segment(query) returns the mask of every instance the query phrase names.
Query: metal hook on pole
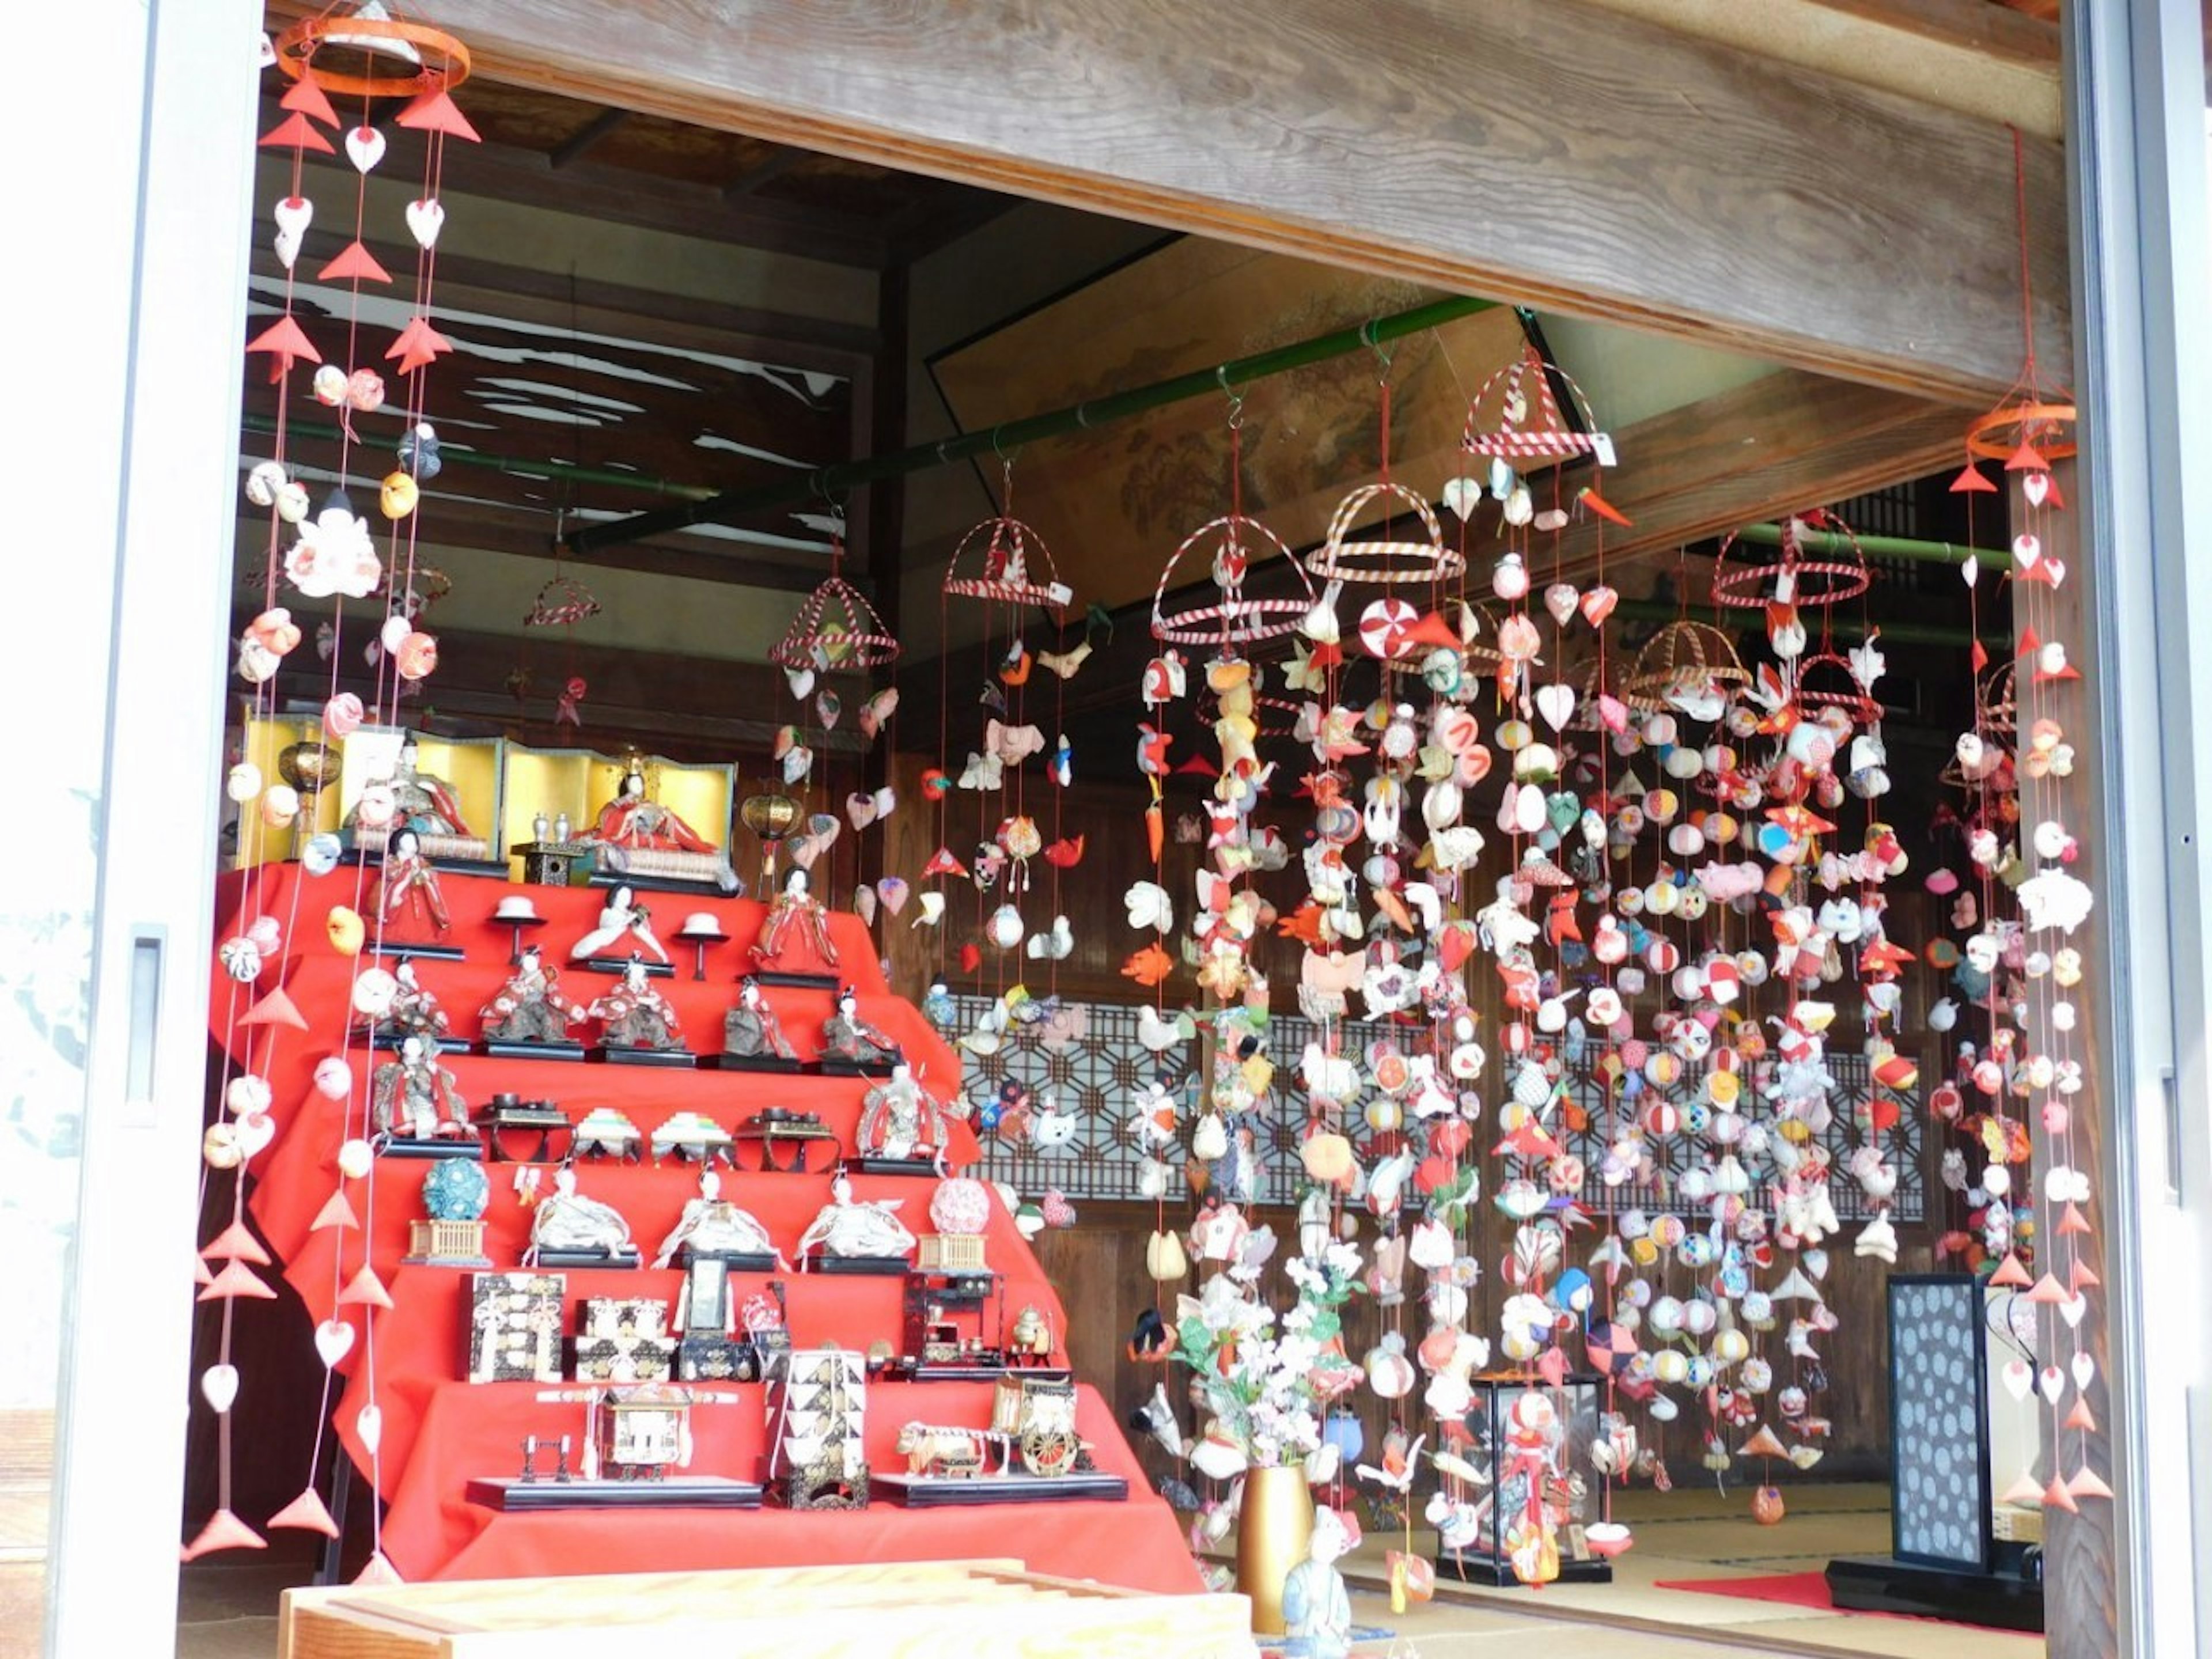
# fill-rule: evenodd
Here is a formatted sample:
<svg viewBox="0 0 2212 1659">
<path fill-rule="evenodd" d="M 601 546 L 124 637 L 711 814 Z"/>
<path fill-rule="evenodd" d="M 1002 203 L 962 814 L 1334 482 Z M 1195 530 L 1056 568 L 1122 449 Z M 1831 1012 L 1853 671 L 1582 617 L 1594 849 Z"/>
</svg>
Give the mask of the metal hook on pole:
<svg viewBox="0 0 2212 1659">
<path fill-rule="evenodd" d="M 1229 378 L 1227 363 L 1218 365 L 1215 372 L 1216 379 L 1229 403 L 1228 425 L 1232 431 L 1241 428 L 1245 399 L 1243 394 L 1234 386 Z"/>
<path fill-rule="evenodd" d="M 1392 365 L 1392 352 L 1382 344 L 1377 336 L 1376 319 L 1370 319 L 1360 325 L 1358 331 L 1359 339 L 1374 353 L 1381 367 L 1382 379 L 1387 379 Z"/>
</svg>

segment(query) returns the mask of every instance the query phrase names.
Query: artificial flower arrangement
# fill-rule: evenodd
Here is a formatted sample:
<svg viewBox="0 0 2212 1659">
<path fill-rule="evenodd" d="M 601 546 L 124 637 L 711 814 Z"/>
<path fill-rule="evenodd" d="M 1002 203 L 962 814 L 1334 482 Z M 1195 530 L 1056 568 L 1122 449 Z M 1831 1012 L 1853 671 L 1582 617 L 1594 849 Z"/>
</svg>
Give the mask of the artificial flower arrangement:
<svg viewBox="0 0 2212 1659">
<path fill-rule="evenodd" d="M 1209 1421 L 1190 1458 L 1202 1474 L 1229 1479 L 1250 1468 L 1269 1468 L 1304 1461 L 1322 1445 L 1322 1415 L 1329 1404 L 1358 1385 L 1364 1373 L 1343 1352 L 1341 1307 L 1359 1291 L 1360 1254 L 1352 1243 L 1331 1241 L 1319 1255 L 1292 1257 L 1285 1267 L 1297 1298 L 1281 1316 L 1259 1297 L 1251 1282 L 1257 1272 L 1232 1270 L 1210 1278 L 1198 1295 L 1178 1297 L 1176 1358 L 1191 1369 Z"/>
</svg>

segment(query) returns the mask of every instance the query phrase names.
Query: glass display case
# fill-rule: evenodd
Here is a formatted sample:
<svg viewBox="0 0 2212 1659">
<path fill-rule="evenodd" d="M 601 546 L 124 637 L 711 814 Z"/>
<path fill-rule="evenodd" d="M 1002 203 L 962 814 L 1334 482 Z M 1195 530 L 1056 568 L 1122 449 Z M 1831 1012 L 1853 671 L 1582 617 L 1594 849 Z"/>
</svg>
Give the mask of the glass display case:
<svg viewBox="0 0 2212 1659">
<path fill-rule="evenodd" d="M 1471 1378 L 1473 1399 L 1464 1419 L 1465 1440 L 1438 1462 L 1443 1485 L 1431 1510 L 1439 1532 L 1438 1573 L 1478 1583 L 1610 1582 L 1611 1563 L 1591 1545 L 1586 1530 L 1601 1517 L 1602 1478 L 1590 1459 L 1602 1404 L 1603 1379 L 1595 1374 L 1568 1374 L 1559 1385 L 1512 1373 L 1492 1373 Z"/>
</svg>

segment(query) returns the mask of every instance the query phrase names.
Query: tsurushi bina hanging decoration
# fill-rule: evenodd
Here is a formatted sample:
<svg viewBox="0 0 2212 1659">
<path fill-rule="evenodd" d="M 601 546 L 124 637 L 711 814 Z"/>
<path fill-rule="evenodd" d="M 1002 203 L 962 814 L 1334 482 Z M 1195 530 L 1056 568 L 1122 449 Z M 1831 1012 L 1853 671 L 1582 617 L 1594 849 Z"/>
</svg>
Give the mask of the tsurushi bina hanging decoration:
<svg viewBox="0 0 2212 1659">
<path fill-rule="evenodd" d="M 2071 1511 L 2114 1493 L 2094 1466 L 2099 1365 L 2084 1324 L 2098 1285 L 2093 1143 L 2076 1120 L 2088 1109 L 2080 1012 L 2090 968 L 2081 931 L 2093 913 L 2094 892 L 2075 870 L 2083 848 L 2069 815 L 2088 700 L 2067 637 L 2076 611 L 2058 599 L 2069 574 L 2054 545 L 2065 501 L 2053 468 L 2075 454 L 2071 398 L 2041 381 L 2030 327 L 2022 374 L 2011 393 L 1967 429 L 1967 463 L 1951 487 L 1966 496 L 1971 525 L 1978 496 L 2008 493 L 2014 648 L 2010 660 L 1993 663 L 1977 634 L 1972 665 L 1982 684 L 1973 727 L 1959 734 L 1946 777 L 1960 787 L 1963 867 L 1941 870 L 1930 888 L 1951 900 L 1954 932 L 1942 959 L 1966 1012 L 1947 1003 L 1946 1024 L 1957 1030 L 1954 1074 L 1937 1092 L 1938 1112 L 1960 1132 L 1945 1157 L 1944 1182 L 1964 1206 L 1967 1226 L 1945 1242 L 2014 1294 L 2027 1316 L 2011 1322 L 2023 1352 L 2000 1369 L 2002 1384 L 2018 1407 L 2045 1412 L 2050 1478 L 2020 1469 L 2001 1497 Z M 1996 576 L 1971 560 L 1962 568 L 1978 623 L 1983 585 Z M 1984 470 L 1994 463 L 2006 490 Z"/>
<path fill-rule="evenodd" d="M 477 137 L 450 96 L 469 75 L 469 53 L 457 39 L 371 3 L 303 19 L 261 50 L 285 82 L 281 118 L 258 142 L 290 160 L 289 185 L 270 210 L 270 245 L 284 275 L 278 314 L 258 326 L 244 349 L 276 389 L 273 453 L 249 467 L 244 492 L 268 516 L 262 609 L 239 639 L 237 666 L 261 720 L 276 714 L 278 684 L 303 636 L 285 601 L 289 593 L 336 602 L 320 656 L 326 677 L 319 741 L 287 749 L 277 781 L 239 761 L 226 781 L 249 858 L 259 836 L 288 832 L 338 765 L 337 746 L 373 713 L 356 695 L 336 690 L 350 627 L 365 642 L 377 684 L 374 707 L 387 717 L 437 666 L 437 641 L 422 627 L 423 608 L 443 582 L 415 558 L 422 489 L 440 471 L 435 431 L 428 421 L 429 369 L 453 345 L 431 325 L 435 248 L 445 216 L 438 187 L 446 143 Z M 231 1360 L 235 1303 L 276 1294 L 256 1271 L 271 1263 L 243 1221 L 244 1179 L 276 1134 L 268 1081 L 279 1044 L 319 1039 L 333 1046 L 315 1070 L 315 1088 L 345 1105 L 353 1127 L 337 1158 L 338 1179 L 316 1230 L 362 1236 L 364 1222 L 352 1199 L 369 1170 L 368 1109 L 347 1030 L 314 1034 L 283 988 L 297 915 L 271 913 L 258 875 L 248 876 L 237 932 L 219 947 L 220 964 L 234 988 L 232 1019 L 220 1092 L 226 1113 L 205 1137 L 209 1206 L 228 1205 L 228 1218 L 195 1263 L 199 1299 L 223 1304 L 215 1361 L 202 1373 L 200 1395 L 218 1418 L 218 1509 L 183 1549 L 184 1559 L 264 1542 L 230 1507 L 234 1403 L 251 1385 Z M 351 296 L 344 327 L 310 331 L 295 308 L 295 283 L 318 209 L 306 189 L 306 158 L 337 155 L 340 145 L 355 176 L 349 240 L 313 274 Z M 313 1339 L 325 1370 L 325 1416 L 337 1370 L 374 1347 L 374 1310 L 391 1303 L 364 1256 L 349 1280 L 344 1244 L 332 1254 L 341 1316 L 317 1326 Z M 422 190 L 390 228 L 368 222 L 367 176 L 386 163 L 393 137 L 421 136 Z M 372 237 L 415 251 L 406 320 L 380 356 L 359 307 L 365 287 L 402 287 L 370 247 Z M 337 414 L 340 448 L 335 471 L 315 472 L 296 463 L 289 433 L 302 394 Z M 356 1005 L 388 976 L 361 965 L 369 872 L 356 860 L 353 902 L 332 908 L 328 931 L 354 958 Z M 316 1489 L 324 1443 L 319 1432 L 302 1492 L 268 1523 L 335 1535 L 337 1528 Z M 396 465 L 380 476 L 360 458 L 383 422 L 396 426 Z M 343 856 L 336 837 L 315 836 L 300 854 L 310 872 L 328 873 Z M 392 823 L 374 817 L 388 793 L 369 790 L 358 816 L 364 847 Z M 373 1401 L 356 1425 L 373 1454 L 378 1425 Z M 374 1539 L 365 1580 L 392 1575 Z M 390 134 L 374 123 L 377 105 L 397 102 Z M 384 907 L 370 904 L 374 940 L 382 941 Z M 374 511 L 356 505 L 354 491 L 374 492 Z"/>
</svg>

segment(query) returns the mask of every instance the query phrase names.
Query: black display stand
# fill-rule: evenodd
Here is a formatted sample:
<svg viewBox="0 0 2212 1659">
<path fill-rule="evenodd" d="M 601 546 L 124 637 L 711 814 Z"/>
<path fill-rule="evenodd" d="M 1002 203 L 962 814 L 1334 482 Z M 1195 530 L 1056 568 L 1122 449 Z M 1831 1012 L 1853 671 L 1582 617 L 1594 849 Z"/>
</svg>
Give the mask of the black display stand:
<svg viewBox="0 0 2212 1659">
<path fill-rule="evenodd" d="M 828 972 L 806 972 L 761 969 L 746 975 L 765 987 L 836 990 L 842 981 L 838 975 Z"/>
<path fill-rule="evenodd" d="M 1094 1472 L 1053 1477 L 1011 1474 L 964 1477 L 915 1475 L 873 1470 L 870 1476 L 872 1491 L 888 1498 L 895 1505 L 914 1509 L 1073 1501 L 1124 1502 L 1128 1498 L 1128 1481 L 1120 1477 Z"/>
<path fill-rule="evenodd" d="M 542 1249 L 537 1252 L 535 1267 L 542 1269 L 600 1268 L 634 1269 L 641 1266 L 641 1258 L 635 1248 L 611 1255 L 604 1250 Z"/>
<path fill-rule="evenodd" d="M 702 1476 L 631 1480 L 562 1480 L 550 1476 L 527 1482 L 514 1477 L 471 1479 L 465 1487 L 467 1501 L 487 1508 L 508 1512 L 593 1508 L 707 1507 L 726 1509 L 758 1509 L 763 1502 L 763 1488 L 756 1484 L 723 1478 Z"/>
<path fill-rule="evenodd" d="M 604 1045 L 592 1052 L 596 1059 L 610 1064 L 678 1069 L 695 1069 L 699 1057 L 685 1049 L 663 1050 L 623 1045 Z"/>
<path fill-rule="evenodd" d="M 2040 1547 L 2002 1542 L 1996 1545 L 1993 1571 L 1976 1571 L 1902 1561 L 1893 1557 L 1839 1558 L 1830 1561 L 1825 1574 L 1832 1605 L 1840 1609 L 1933 1618 L 2020 1632 L 2039 1632 L 2045 1629 Z"/>
<path fill-rule="evenodd" d="M 631 958 L 595 956 L 588 958 L 571 959 L 566 965 L 569 969 L 620 976 L 625 974 L 632 964 Z M 672 963 L 646 960 L 639 963 L 648 978 L 673 978 L 676 973 Z"/>
<path fill-rule="evenodd" d="M 858 1060 L 838 1055 L 824 1054 L 817 1061 L 822 1076 L 883 1080 L 890 1079 L 896 1066 L 907 1062 L 896 1058 Z"/>
<path fill-rule="evenodd" d="M 586 1058 L 586 1049 L 580 1042 L 550 1042 L 484 1039 L 480 1045 L 483 1054 L 492 1058 L 570 1062 L 581 1062 Z"/>
<path fill-rule="evenodd" d="M 465 950 L 459 945 L 427 943 L 411 943 L 385 939 L 373 942 L 368 948 L 374 956 L 398 960 L 421 959 L 459 962 L 465 959 Z"/>
<path fill-rule="evenodd" d="M 1510 1561 L 1481 1553 L 1440 1551 L 1433 1559 L 1438 1579 L 1496 1587 L 1510 1587 L 1521 1583 Z M 1613 1577 L 1611 1563 L 1602 1558 L 1575 1559 L 1561 1554 L 1556 1582 L 1565 1583 L 1610 1583 Z"/>
<path fill-rule="evenodd" d="M 463 1054 L 470 1053 L 473 1045 L 469 1039 L 450 1036 L 410 1038 L 410 1035 L 389 1030 L 380 1030 L 370 1034 L 369 1047 L 375 1051 L 398 1052 L 409 1040 L 421 1040 L 440 1054 Z"/>
<path fill-rule="evenodd" d="M 453 1158 L 477 1161 L 483 1160 L 483 1147 L 471 1123 L 462 1139 L 434 1138 L 427 1139 L 408 1137 L 380 1137 L 375 1147 L 377 1156 L 399 1159 L 430 1159 Z"/>
<path fill-rule="evenodd" d="M 902 1256 L 834 1256 L 818 1255 L 805 1259 L 803 1269 L 834 1276 L 903 1276 L 910 1271 L 912 1264 L 908 1258 Z"/>
<path fill-rule="evenodd" d="M 845 1166 L 850 1171 L 865 1175 L 939 1179 L 942 1174 L 937 1160 L 926 1158 L 897 1158 L 866 1156 L 845 1160 Z"/>
<path fill-rule="evenodd" d="M 769 1055 L 739 1055 L 723 1053 L 701 1056 L 699 1063 L 702 1068 L 726 1072 L 796 1075 L 808 1071 L 809 1062 L 799 1059 Z"/>
</svg>

